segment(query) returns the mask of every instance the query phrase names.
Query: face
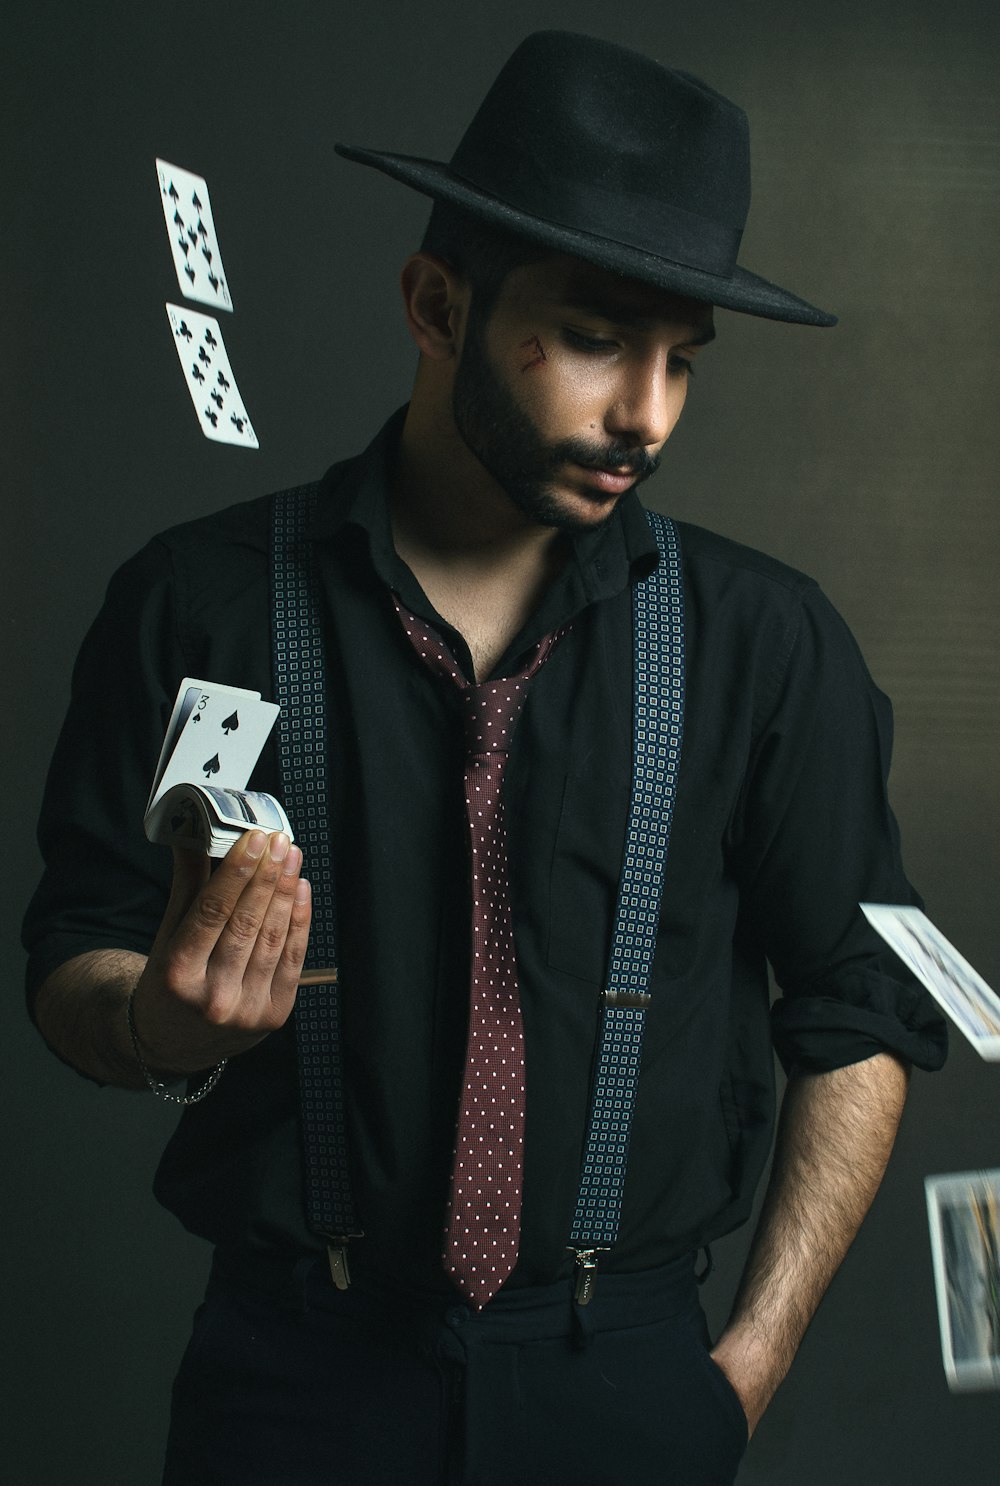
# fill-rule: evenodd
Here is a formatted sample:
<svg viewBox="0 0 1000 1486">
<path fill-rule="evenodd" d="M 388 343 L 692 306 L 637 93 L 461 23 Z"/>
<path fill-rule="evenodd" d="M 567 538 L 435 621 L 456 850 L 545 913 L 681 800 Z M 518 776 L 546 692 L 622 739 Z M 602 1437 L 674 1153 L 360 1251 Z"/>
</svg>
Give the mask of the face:
<svg viewBox="0 0 1000 1486">
<path fill-rule="evenodd" d="M 453 388 L 453 416 L 462 440 L 518 509 L 536 523 L 571 530 L 590 529 L 610 519 L 623 494 L 656 471 L 660 452 L 683 408 L 695 355 L 713 335 L 710 306 L 664 294 L 559 254 L 511 272 L 488 319 L 469 313 Z"/>
</svg>

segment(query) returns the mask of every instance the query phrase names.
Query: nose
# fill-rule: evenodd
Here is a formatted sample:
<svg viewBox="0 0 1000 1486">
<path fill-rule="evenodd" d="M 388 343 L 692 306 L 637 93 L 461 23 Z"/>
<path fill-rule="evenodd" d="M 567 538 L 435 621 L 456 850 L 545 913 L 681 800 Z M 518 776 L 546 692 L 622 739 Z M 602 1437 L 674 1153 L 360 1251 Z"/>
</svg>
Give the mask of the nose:
<svg viewBox="0 0 1000 1486">
<path fill-rule="evenodd" d="M 671 372 L 665 358 L 661 355 L 651 356 L 622 369 L 622 377 L 608 405 L 605 417 L 605 431 L 617 440 L 635 447 L 642 446 L 654 452 L 666 441 L 676 424 L 684 404 L 687 388 L 687 377 Z"/>
</svg>

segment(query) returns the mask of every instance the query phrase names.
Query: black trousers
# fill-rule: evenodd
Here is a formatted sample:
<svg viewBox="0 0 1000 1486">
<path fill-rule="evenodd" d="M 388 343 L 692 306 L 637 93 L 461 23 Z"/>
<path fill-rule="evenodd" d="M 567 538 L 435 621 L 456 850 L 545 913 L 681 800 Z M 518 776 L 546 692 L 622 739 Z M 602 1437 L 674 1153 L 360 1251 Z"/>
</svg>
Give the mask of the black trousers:
<svg viewBox="0 0 1000 1486">
<path fill-rule="evenodd" d="M 345 1293 L 331 1286 L 325 1256 L 292 1266 L 219 1253 L 176 1381 L 163 1486 L 502 1486 L 731 1486 L 746 1445 L 747 1427 L 738 1398 L 708 1354 L 707 1328 L 697 1297 L 693 1257 L 638 1275 L 599 1275 L 591 1305 L 575 1307 L 568 1284 L 499 1294 L 480 1314 L 445 1299 L 420 1297 L 356 1280 Z"/>
</svg>

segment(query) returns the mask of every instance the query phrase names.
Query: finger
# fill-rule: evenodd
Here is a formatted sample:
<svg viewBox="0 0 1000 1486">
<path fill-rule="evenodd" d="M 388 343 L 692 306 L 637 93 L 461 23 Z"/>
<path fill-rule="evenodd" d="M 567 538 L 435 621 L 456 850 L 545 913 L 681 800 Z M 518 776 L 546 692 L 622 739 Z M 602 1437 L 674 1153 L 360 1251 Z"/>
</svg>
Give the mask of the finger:
<svg viewBox="0 0 1000 1486">
<path fill-rule="evenodd" d="M 267 860 L 267 834 L 259 829 L 246 832 L 230 850 L 215 871 L 203 879 L 200 889 L 175 929 L 171 948 L 178 963 L 191 973 L 203 975 L 243 895 L 252 883 L 258 868 Z"/>
<path fill-rule="evenodd" d="M 311 900 L 311 885 L 307 879 L 298 877 L 285 942 L 271 982 L 271 998 L 277 1012 L 285 1019 L 290 1013 L 295 1000 L 308 946 L 312 907 Z"/>
<path fill-rule="evenodd" d="M 265 910 L 244 974 L 244 984 L 249 994 L 270 1000 L 272 981 L 284 952 L 293 916 L 302 861 L 302 852 L 297 846 L 290 845 L 281 864 L 281 871 L 270 900 Z"/>
<path fill-rule="evenodd" d="M 294 884 L 301 862 L 301 850 L 291 845 L 287 834 L 281 832 L 270 835 L 264 851 L 232 908 L 209 958 L 208 973 L 210 983 L 220 982 L 223 992 L 249 975 L 252 990 L 259 991 L 260 965 L 268 966 L 268 976 L 284 941 Z"/>
</svg>

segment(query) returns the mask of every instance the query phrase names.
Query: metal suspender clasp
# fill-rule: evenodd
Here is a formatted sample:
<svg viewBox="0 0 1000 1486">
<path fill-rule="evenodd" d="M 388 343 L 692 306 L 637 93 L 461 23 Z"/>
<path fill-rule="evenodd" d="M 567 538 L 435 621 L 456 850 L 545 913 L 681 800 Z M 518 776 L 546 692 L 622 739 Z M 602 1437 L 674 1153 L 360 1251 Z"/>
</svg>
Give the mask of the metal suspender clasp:
<svg viewBox="0 0 1000 1486">
<path fill-rule="evenodd" d="M 651 1005 L 652 996 L 646 992 L 631 992 L 621 991 L 608 987 L 601 993 L 601 1008 L 609 1006 L 644 1009 Z"/>
<path fill-rule="evenodd" d="M 574 1249 L 576 1268 L 574 1291 L 574 1301 L 581 1306 L 587 1305 L 593 1296 L 597 1273 L 597 1255 L 601 1252 L 607 1252 L 607 1249 Z"/>
<path fill-rule="evenodd" d="M 345 1236 L 336 1236 L 328 1235 L 328 1242 L 327 1249 L 332 1281 L 337 1290 L 347 1290 L 350 1284 L 350 1277 L 347 1254 L 347 1250 L 349 1238 Z"/>
</svg>

